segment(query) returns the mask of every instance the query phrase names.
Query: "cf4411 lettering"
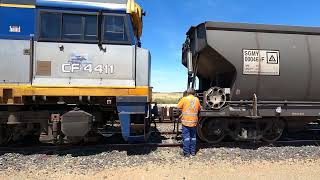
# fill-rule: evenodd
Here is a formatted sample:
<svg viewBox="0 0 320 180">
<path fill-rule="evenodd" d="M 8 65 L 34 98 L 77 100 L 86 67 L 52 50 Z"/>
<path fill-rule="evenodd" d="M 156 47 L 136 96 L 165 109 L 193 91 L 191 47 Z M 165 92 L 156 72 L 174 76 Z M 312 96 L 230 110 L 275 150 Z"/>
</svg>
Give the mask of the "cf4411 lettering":
<svg viewBox="0 0 320 180">
<path fill-rule="evenodd" d="M 114 74 L 114 65 L 104 65 L 100 64 L 96 65 L 88 64 L 85 65 L 81 64 L 71 64 L 65 63 L 67 64 L 62 64 L 61 68 L 63 73 L 69 73 L 86 72 L 91 73 L 108 74 Z"/>
</svg>

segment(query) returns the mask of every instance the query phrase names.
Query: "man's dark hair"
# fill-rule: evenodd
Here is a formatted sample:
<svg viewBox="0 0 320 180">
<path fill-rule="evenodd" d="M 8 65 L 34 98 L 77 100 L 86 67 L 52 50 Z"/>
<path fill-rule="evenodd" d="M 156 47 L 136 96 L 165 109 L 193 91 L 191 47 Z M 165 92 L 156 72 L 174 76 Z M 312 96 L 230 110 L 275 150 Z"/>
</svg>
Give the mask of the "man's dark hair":
<svg viewBox="0 0 320 180">
<path fill-rule="evenodd" d="M 183 93 L 183 97 L 187 96 L 187 91 L 184 91 Z"/>
<path fill-rule="evenodd" d="M 187 91 L 187 94 L 190 95 L 194 95 L 195 94 L 195 90 L 193 88 L 189 88 Z"/>
</svg>

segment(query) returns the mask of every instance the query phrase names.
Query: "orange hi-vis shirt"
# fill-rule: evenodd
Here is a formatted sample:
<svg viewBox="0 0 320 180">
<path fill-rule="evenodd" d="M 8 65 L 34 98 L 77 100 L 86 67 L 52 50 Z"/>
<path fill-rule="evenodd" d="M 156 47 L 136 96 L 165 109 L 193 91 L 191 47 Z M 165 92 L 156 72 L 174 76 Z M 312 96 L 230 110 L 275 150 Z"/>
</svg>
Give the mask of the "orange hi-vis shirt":
<svg viewBox="0 0 320 180">
<path fill-rule="evenodd" d="M 198 98 L 192 95 L 188 95 L 188 96 L 182 98 L 179 102 L 177 106 L 178 108 L 182 110 L 182 114 L 181 121 L 184 126 L 193 127 L 197 126 L 198 120 L 198 112 L 200 111 L 201 107 L 200 102 Z"/>
</svg>

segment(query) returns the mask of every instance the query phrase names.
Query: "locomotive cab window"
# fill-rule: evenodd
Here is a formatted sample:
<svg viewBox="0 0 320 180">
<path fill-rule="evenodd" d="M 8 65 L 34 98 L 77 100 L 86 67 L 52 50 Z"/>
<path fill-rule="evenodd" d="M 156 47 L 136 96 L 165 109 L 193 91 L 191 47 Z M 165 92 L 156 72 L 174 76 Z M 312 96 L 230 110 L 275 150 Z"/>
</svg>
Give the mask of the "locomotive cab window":
<svg viewBox="0 0 320 180">
<path fill-rule="evenodd" d="M 104 18 L 104 22 L 103 26 L 104 26 L 103 34 L 103 38 L 105 42 L 110 43 L 119 43 L 128 44 L 129 42 L 128 31 L 126 19 L 126 16 L 118 15 L 105 15 Z"/>
<path fill-rule="evenodd" d="M 97 16 L 87 15 L 82 15 L 64 14 L 63 17 L 63 35 L 62 39 L 64 40 L 83 41 L 88 41 L 92 40 L 93 41 L 97 40 Z"/>
<path fill-rule="evenodd" d="M 84 33 L 84 40 L 96 40 L 98 39 L 97 32 L 98 32 L 97 29 L 97 17 L 95 16 L 88 16 L 85 18 Z"/>
<path fill-rule="evenodd" d="M 77 15 L 73 15 L 65 14 L 63 16 L 63 35 L 62 39 L 65 40 L 81 40 L 83 35 L 82 29 L 83 25 L 82 26 L 83 21 L 82 20 L 82 16 Z"/>
<path fill-rule="evenodd" d="M 62 13 L 54 12 L 56 13 L 48 12 L 40 12 L 40 24 L 39 31 L 40 29 L 39 38 L 41 40 L 58 42 L 62 41 L 69 42 L 98 42 L 98 20 L 97 15 L 93 14 L 82 14 Z"/>
<path fill-rule="evenodd" d="M 47 13 L 41 13 L 40 28 L 40 38 L 45 39 L 49 39 L 56 40 L 60 39 L 61 29 L 61 14 L 59 13 L 49 13 L 45 12 Z"/>
<path fill-rule="evenodd" d="M 40 12 L 39 35 L 39 39 L 44 41 L 61 42 L 67 42 L 90 43 L 101 41 L 108 44 L 131 44 L 132 38 L 130 35 L 130 27 L 128 16 L 121 14 L 104 14 L 98 22 L 98 14 L 94 13 L 90 13 L 62 12 L 45 12 Z"/>
</svg>

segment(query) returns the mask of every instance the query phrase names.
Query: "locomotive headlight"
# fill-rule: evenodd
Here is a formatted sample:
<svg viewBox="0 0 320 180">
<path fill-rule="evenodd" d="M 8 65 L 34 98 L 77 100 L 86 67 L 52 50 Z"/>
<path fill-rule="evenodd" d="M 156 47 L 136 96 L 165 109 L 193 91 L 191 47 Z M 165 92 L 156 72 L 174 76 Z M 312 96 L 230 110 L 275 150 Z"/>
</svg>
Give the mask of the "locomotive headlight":
<svg viewBox="0 0 320 180">
<path fill-rule="evenodd" d="M 282 111 L 282 108 L 281 107 L 277 107 L 276 110 L 276 111 L 279 115 Z"/>
</svg>

